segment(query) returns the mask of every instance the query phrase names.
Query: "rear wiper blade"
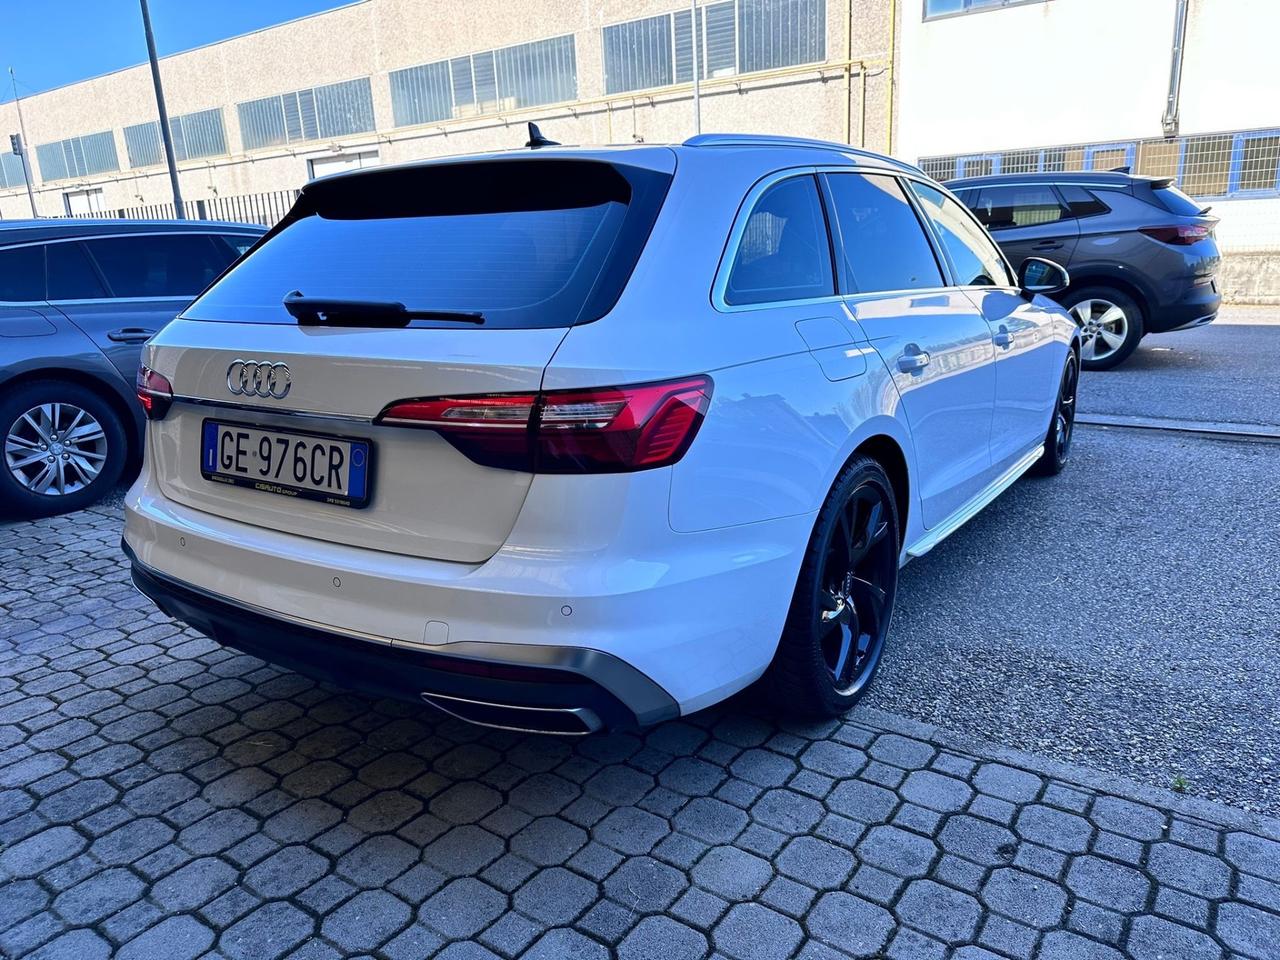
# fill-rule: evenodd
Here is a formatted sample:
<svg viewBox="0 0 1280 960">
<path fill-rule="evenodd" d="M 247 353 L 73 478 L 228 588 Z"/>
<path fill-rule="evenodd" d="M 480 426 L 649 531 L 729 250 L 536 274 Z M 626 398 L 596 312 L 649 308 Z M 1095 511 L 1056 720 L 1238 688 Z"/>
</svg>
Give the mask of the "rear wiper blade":
<svg viewBox="0 0 1280 960">
<path fill-rule="evenodd" d="M 481 324 L 485 322 L 484 314 L 476 312 L 418 309 L 407 308 L 404 303 L 396 301 L 355 300 L 305 296 L 299 291 L 293 291 L 283 298 L 283 306 L 298 322 L 300 326 L 331 326 L 379 328 L 386 327 L 404 327 L 414 320 L 432 320 Z"/>
</svg>

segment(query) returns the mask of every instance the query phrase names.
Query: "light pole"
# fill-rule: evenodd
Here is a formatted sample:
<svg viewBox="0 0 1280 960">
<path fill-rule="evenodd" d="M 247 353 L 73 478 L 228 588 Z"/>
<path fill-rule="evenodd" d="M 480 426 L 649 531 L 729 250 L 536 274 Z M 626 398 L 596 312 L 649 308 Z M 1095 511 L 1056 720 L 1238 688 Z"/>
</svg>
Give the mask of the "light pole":
<svg viewBox="0 0 1280 960">
<path fill-rule="evenodd" d="M 11 65 L 9 69 L 14 96 L 14 101 L 18 116 L 20 134 L 16 139 L 11 137 L 13 152 L 18 154 L 23 167 L 24 179 L 28 195 L 33 219 L 38 217 L 35 203 L 29 164 L 27 158 L 28 144 L 16 81 L 16 76 Z"/>
<path fill-rule="evenodd" d="M 161 135 L 171 183 L 176 219 L 186 219 L 174 154 L 170 126 L 163 91 L 147 0 L 140 0 L 141 10 L 153 83 L 158 109 Z"/>
<path fill-rule="evenodd" d="M 693 95 L 695 134 L 701 134 L 700 93 L 699 65 L 700 67 L 699 52 L 698 7 L 697 0 L 691 0 L 691 41 L 693 84 Z"/>
</svg>

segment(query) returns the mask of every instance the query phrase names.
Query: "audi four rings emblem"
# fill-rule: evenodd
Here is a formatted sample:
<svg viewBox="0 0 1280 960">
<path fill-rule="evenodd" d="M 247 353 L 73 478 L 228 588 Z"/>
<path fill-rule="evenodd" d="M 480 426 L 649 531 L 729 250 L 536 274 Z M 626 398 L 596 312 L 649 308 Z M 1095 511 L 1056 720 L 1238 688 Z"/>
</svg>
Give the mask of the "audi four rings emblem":
<svg viewBox="0 0 1280 960">
<path fill-rule="evenodd" d="M 284 399 L 291 389 L 291 376 L 288 366 L 282 362 L 270 362 L 236 359 L 230 365 L 227 372 L 226 384 L 232 395 L 254 396 L 262 398 Z"/>
</svg>

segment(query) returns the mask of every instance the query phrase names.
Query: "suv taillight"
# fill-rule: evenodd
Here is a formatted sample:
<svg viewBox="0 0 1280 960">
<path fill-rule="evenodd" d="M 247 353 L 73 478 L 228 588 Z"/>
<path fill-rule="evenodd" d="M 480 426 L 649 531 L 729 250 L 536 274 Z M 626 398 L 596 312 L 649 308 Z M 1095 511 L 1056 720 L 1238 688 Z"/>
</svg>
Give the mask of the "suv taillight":
<svg viewBox="0 0 1280 960">
<path fill-rule="evenodd" d="M 1181 224 L 1180 225 L 1152 226 L 1140 228 L 1140 232 L 1161 242 L 1172 245 L 1191 245 L 1212 235 L 1212 226 L 1200 224 Z"/>
<path fill-rule="evenodd" d="M 173 401 L 173 391 L 171 383 L 164 376 L 144 365 L 140 365 L 136 379 L 136 390 L 138 398 L 148 419 L 159 420 L 165 417 Z"/>
<path fill-rule="evenodd" d="M 709 405 L 713 385 L 709 377 L 701 376 L 655 383 L 590 389 L 407 400 L 391 404 L 378 416 L 377 423 L 433 429 L 474 462 L 487 466 L 541 473 L 600 473 L 633 471 L 669 465 L 679 460 L 691 444 Z"/>
</svg>

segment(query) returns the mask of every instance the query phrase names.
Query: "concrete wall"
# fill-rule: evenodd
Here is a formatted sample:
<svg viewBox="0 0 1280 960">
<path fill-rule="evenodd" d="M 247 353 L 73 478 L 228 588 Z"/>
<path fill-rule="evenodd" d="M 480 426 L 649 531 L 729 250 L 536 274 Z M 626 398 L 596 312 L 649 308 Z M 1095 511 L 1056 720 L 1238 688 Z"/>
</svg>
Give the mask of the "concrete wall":
<svg viewBox="0 0 1280 960">
<path fill-rule="evenodd" d="M 221 106 L 229 154 L 179 164 L 184 199 L 192 200 L 294 189 L 306 182 L 309 158 L 376 149 L 384 163 L 523 145 L 526 120 L 537 120 L 552 138 L 571 143 L 682 141 L 694 132 L 690 89 L 676 87 L 637 97 L 627 94 L 605 98 L 601 30 L 607 24 L 685 8 L 681 0 L 481 0 L 461 6 L 451 0 L 364 0 L 345 7 L 165 58 L 160 64 L 171 116 Z M 768 75 L 748 75 L 703 83 L 702 124 L 703 131 L 770 132 L 887 146 L 890 93 L 886 66 L 890 28 L 885 0 L 827 0 L 826 62 Z M 148 68 L 142 65 L 26 98 L 22 105 L 41 215 L 63 214 L 63 193 L 100 187 L 107 210 L 169 202 L 171 195 L 164 165 L 129 170 L 122 128 L 156 118 Z M 575 35 L 579 97 L 575 103 L 408 128 L 394 128 L 387 73 L 391 70 L 567 33 Z M 235 104 L 262 96 L 371 75 L 376 130 L 365 135 L 244 152 Z M 122 171 L 73 181 L 39 182 L 34 145 L 108 129 L 113 130 Z M 0 218 L 30 216 L 24 189 L 0 190 Z M 19 129 L 13 103 L 0 104 L 0 135 Z M 846 72 L 845 63 L 863 58 L 871 61 L 863 78 L 860 66 Z"/>
</svg>

